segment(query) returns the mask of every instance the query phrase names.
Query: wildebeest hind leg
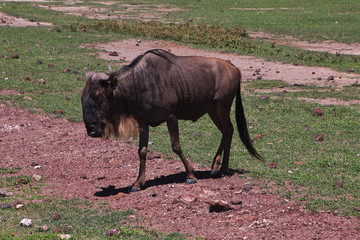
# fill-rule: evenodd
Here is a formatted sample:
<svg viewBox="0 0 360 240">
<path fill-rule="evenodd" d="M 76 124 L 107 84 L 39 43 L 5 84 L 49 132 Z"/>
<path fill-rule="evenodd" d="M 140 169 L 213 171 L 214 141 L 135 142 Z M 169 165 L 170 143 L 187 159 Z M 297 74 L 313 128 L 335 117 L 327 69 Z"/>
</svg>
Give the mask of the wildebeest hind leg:
<svg viewBox="0 0 360 240">
<path fill-rule="evenodd" d="M 145 177 L 146 159 L 148 142 L 149 132 L 149 126 L 144 124 L 139 126 L 140 128 L 140 133 L 139 146 L 138 153 L 140 160 L 139 174 L 137 179 L 135 183 L 133 185 L 130 190 L 130 192 L 134 192 L 140 190 L 145 184 Z"/>
<path fill-rule="evenodd" d="M 230 115 L 231 104 L 223 104 L 219 103 L 217 104 L 216 105 L 216 111 L 211 117 L 214 122 L 218 127 L 222 134 L 222 138 L 220 146 L 218 151 L 217 154 L 214 159 L 216 163 L 217 158 L 221 159 L 220 158 L 220 155 L 223 150 L 223 159 L 220 170 L 220 175 L 225 175 L 228 169 L 230 150 L 232 138 L 234 130 L 233 126 L 231 122 Z"/>
<path fill-rule="evenodd" d="M 190 163 L 187 160 L 183 153 L 180 145 L 179 136 L 178 122 L 177 118 L 173 115 L 170 115 L 167 121 L 166 121 L 169 133 L 170 133 L 171 140 L 172 146 L 172 150 L 179 156 L 183 163 L 185 167 L 187 176 L 187 180 L 186 183 L 191 184 L 195 183 L 196 179 L 194 175 L 194 169 Z"/>
<path fill-rule="evenodd" d="M 223 127 L 224 125 L 222 135 L 223 133 L 223 140 L 224 148 L 223 161 L 220 170 L 220 174 L 223 175 L 228 171 L 228 167 L 229 161 L 230 150 L 234 129 L 230 119 L 230 116 L 228 115 L 223 115 L 223 117 L 221 120 L 222 125 Z"/>
<path fill-rule="evenodd" d="M 213 159 L 212 165 L 211 168 L 211 175 L 215 176 L 219 174 L 219 172 L 221 164 L 221 155 L 224 149 L 224 139 L 222 136 L 222 139 L 218 149 Z M 216 113 L 213 112 L 209 112 L 209 116 L 220 131 L 221 132 L 223 131 L 222 128 L 220 121 Z"/>
</svg>

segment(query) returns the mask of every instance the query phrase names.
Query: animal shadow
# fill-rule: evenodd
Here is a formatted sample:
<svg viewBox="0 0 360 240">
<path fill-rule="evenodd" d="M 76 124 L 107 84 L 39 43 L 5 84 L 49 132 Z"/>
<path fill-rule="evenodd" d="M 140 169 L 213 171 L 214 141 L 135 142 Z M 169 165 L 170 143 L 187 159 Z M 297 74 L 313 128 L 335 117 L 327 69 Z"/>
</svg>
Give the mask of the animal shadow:
<svg viewBox="0 0 360 240">
<path fill-rule="evenodd" d="M 186 173 L 184 172 L 179 172 L 181 173 L 172 174 L 165 176 L 157 177 L 153 179 L 146 181 L 145 185 L 143 189 L 156 186 L 173 184 L 177 183 L 177 184 L 186 182 Z M 100 191 L 94 193 L 94 196 L 99 197 L 107 197 L 119 194 L 120 193 L 124 193 L 129 194 L 130 192 L 131 186 L 119 188 L 117 188 L 113 185 L 109 185 L 108 187 L 102 187 Z M 210 171 L 196 171 L 195 176 L 198 180 L 219 178 L 222 176 L 218 175 L 213 176 Z M 226 175 L 231 176 L 235 174 L 241 174 L 245 173 L 244 171 L 240 170 L 229 169 L 229 170 Z"/>
</svg>

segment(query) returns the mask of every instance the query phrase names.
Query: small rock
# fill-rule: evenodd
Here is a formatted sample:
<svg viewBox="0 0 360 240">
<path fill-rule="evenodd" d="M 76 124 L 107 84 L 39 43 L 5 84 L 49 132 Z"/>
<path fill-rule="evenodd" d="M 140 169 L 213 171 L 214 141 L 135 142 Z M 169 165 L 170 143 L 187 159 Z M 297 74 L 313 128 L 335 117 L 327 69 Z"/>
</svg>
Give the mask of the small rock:
<svg viewBox="0 0 360 240">
<path fill-rule="evenodd" d="M 28 75 L 26 78 L 25 76 L 25 81 L 31 81 L 31 79 Z"/>
<path fill-rule="evenodd" d="M 308 126 L 306 126 L 303 128 L 307 131 L 310 131 L 312 129 Z"/>
<path fill-rule="evenodd" d="M 63 73 L 68 73 L 72 71 L 71 69 L 67 68 L 66 67 L 63 71 Z"/>
<path fill-rule="evenodd" d="M 260 96 L 259 97 L 260 100 L 265 100 L 269 99 L 269 96 L 262 95 Z"/>
<path fill-rule="evenodd" d="M 255 71 L 257 74 L 261 72 L 261 69 L 259 68 L 258 67 Z"/>
<path fill-rule="evenodd" d="M 59 235 L 60 239 L 70 239 L 71 237 L 71 235 L 67 234 L 59 234 L 58 237 Z"/>
<path fill-rule="evenodd" d="M 24 204 L 20 203 L 16 204 L 15 207 L 16 209 L 20 209 L 24 207 Z"/>
<path fill-rule="evenodd" d="M 13 55 L 12 53 L 10 57 L 14 59 L 18 59 L 19 57 L 19 55 L 15 53 Z"/>
<path fill-rule="evenodd" d="M 268 165 L 269 168 L 273 169 L 277 168 L 277 164 L 273 162 L 270 162 Z"/>
<path fill-rule="evenodd" d="M 43 176 L 34 174 L 32 177 L 37 181 L 39 181 L 43 178 L 41 177 Z"/>
<path fill-rule="evenodd" d="M 87 179 L 87 176 L 85 174 L 81 174 L 83 175 L 80 175 L 80 179 Z"/>
<path fill-rule="evenodd" d="M 316 108 L 312 113 L 312 115 L 321 116 L 325 115 L 324 114 L 324 111 L 318 108 Z"/>
<path fill-rule="evenodd" d="M 316 134 L 316 136 L 312 139 L 315 141 L 320 142 L 324 141 L 323 135 L 321 134 Z"/>
<path fill-rule="evenodd" d="M 59 115 L 64 113 L 63 110 L 55 110 L 54 113 L 55 114 Z"/>
<path fill-rule="evenodd" d="M 354 68 L 352 67 L 351 66 L 348 70 L 348 72 L 354 72 Z"/>
<path fill-rule="evenodd" d="M 63 231 L 64 233 L 68 233 L 72 232 L 72 228 L 70 227 L 66 227 L 68 228 L 64 228 Z"/>
<path fill-rule="evenodd" d="M 45 84 L 46 82 L 47 81 L 43 78 L 42 77 L 39 81 L 40 84 Z"/>
<path fill-rule="evenodd" d="M 322 78 L 320 77 L 317 78 L 318 80 L 322 80 Z"/>
<path fill-rule="evenodd" d="M 33 162 L 29 165 L 33 167 L 34 167 L 38 165 L 38 163 L 34 162 Z"/>
<path fill-rule="evenodd" d="M 249 184 L 245 184 L 245 185 L 242 190 L 242 192 L 249 192 L 252 188 L 253 187 Z"/>
<path fill-rule="evenodd" d="M 51 62 L 50 64 L 49 62 L 48 67 L 54 67 L 54 66 Z"/>
<path fill-rule="evenodd" d="M 5 203 L 0 203 L 0 209 L 4 209 L 11 208 L 11 204 Z"/>
<path fill-rule="evenodd" d="M 276 73 L 280 73 L 280 71 L 276 71 Z"/>
<path fill-rule="evenodd" d="M 190 204 L 198 200 L 196 199 L 198 198 L 191 196 L 185 196 L 181 198 L 181 201 L 186 204 Z"/>
<path fill-rule="evenodd" d="M 40 169 L 43 167 L 39 165 L 38 165 L 34 167 L 35 170 Z"/>
<path fill-rule="evenodd" d="M 332 75 L 331 75 L 326 79 L 330 80 L 334 80 L 334 76 Z"/>
<path fill-rule="evenodd" d="M 118 53 L 115 51 L 111 51 L 113 52 L 109 52 L 109 56 L 118 56 Z"/>
<path fill-rule="evenodd" d="M 40 225 L 39 230 L 41 232 L 45 232 L 49 230 L 49 226 L 46 224 L 41 226 Z"/>
<path fill-rule="evenodd" d="M 333 186 L 337 188 L 342 188 L 343 186 L 342 182 L 335 182 L 334 181 Z"/>
<path fill-rule="evenodd" d="M 202 137 L 202 134 L 198 133 L 195 133 L 194 136 L 200 138 Z"/>
<path fill-rule="evenodd" d="M 242 200 L 240 198 L 236 197 L 232 197 L 231 202 L 231 204 L 236 205 L 241 205 L 242 204 Z"/>
<path fill-rule="evenodd" d="M 19 224 L 20 224 L 20 226 L 26 227 L 30 227 L 32 224 L 32 219 L 24 218 L 25 219 L 21 220 Z"/>
<path fill-rule="evenodd" d="M 0 216 L 0 223 L 6 221 L 6 218 L 2 216 Z"/>
<path fill-rule="evenodd" d="M 315 73 L 316 72 L 312 72 L 313 76 Z"/>
<path fill-rule="evenodd" d="M 121 230 L 119 228 L 115 228 L 113 229 L 109 229 L 106 234 L 108 236 L 113 236 L 119 234 L 121 234 Z"/>
<path fill-rule="evenodd" d="M 59 220 L 61 216 L 59 215 L 61 214 L 56 213 L 51 216 L 53 218 L 51 219 L 58 220 Z"/>
<path fill-rule="evenodd" d="M 0 197 L 6 197 L 6 191 L 4 190 L 0 190 Z"/>
<path fill-rule="evenodd" d="M 231 210 L 232 208 L 228 202 L 221 200 L 214 200 L 216 201 L 212 201 L 210 202 L 209 211 L 212 212 L 221 212 Z"/>
<path fill-rule="evenodd" d="M 257 75 L 257 80 L 261 80 L 262 78 L 262 76 L 260 74 L 258 77 Z"/>
</svg>

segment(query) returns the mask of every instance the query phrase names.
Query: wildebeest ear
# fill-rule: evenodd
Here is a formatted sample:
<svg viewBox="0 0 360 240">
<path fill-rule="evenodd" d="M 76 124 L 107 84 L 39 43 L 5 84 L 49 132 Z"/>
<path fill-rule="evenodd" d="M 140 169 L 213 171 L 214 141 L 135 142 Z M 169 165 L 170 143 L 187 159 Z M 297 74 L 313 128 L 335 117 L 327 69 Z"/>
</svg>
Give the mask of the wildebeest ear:
<svg viewBox="0 0 360 240">
<path fill-rule="evenodd" d="M 109 77 L 108 80 L 109 85 L 113 91 L 114 89 L 115 91 L 115 89 L 117 85 L 117 78 L 116 80 L 115 76 L 113 72 L 111 72 Z"/>
</svg>

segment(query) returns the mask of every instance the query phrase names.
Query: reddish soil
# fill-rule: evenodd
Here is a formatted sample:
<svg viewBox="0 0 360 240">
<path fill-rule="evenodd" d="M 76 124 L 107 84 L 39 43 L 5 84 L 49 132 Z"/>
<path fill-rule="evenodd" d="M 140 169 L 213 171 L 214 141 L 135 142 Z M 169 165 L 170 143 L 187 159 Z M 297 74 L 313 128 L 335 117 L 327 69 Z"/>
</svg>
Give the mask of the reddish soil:
<svg viewBox="0 0 360 240">
<path fill-rule="evenodd" d="M 134 219 L 138 219 L 135 224 L 139 223 L 162 232 L 179 232 L 194 236 L 201 236 L 207 239 L 360 239 L 359 224 L 358 219 L 345 217 L 330 212 L 308 213 L 305 208 L 262 189 L 260 183 L 247 178 L 245 174 L 236 173 L 232 176 L 216 179 L 210 177 L 209 168 L 201 168 L 196 163 L 198 182 L 193 185 L 186 185 L 184 170 L 181 162 L 176 159 L 166 161 L 161 154 L 149 155 L 147 165 L 147 189 L 127 195 L 127 187 L 135 181 L 139 165 L 136 146 L 114 140 L 105 141 L 88 137 L 83 124 L 70 122 L 64 119 L 55 119 L 38 114 L 31 114 L 26 110 L 12 108 L 0 104 L 0 146 L 1 156 L 0 167 L 11 168 L 20 167 L 21 169 L 16 175 L 30 176 L 37 174 L 42 176 L 44 185 L 41 189 L 44 194 L 69 198 L 84 198 L 95 202 L 108 202 L 110 207 L 117 210 L 135 209 Z M 209 212 L 210 201 L 222 200 L 230 203 L 241 200 L 242 204 L 232 205 L 233 209 L 222 212 Z M 253 187 L 248 191 L 244 190 L 246 183 Z M 41 169 L 35 169 L 34 165 L 40 165 Z"/>
</svg>

